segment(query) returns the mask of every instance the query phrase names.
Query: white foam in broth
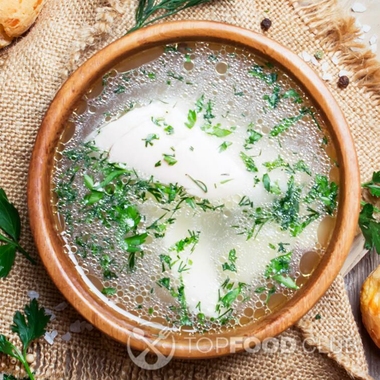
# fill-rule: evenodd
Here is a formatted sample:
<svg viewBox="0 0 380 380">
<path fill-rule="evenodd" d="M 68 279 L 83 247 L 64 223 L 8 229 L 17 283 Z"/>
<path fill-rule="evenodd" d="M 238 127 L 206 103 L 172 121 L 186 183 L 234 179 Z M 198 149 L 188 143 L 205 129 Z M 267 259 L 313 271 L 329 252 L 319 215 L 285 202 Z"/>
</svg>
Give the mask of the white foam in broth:
<svg viewBox="0 0 380 380">
<path fill-rule="evenodd" d="M 282 294 L 282 302 L 291 297 L 304 281 L 299 269 L 300 258 L 307 252 L 315 252 L 317 257 L 322 255 L 327 243 L 324 235 L 321 239 L 320 224 L 324 219 L 334 217 L 338 187 L 328 179 L 334 164 L 325 151 L 331 147 L 323 122 L 309 100 L 295 82 L 275 67 L 248 52 L 231 47 L 198 43 L 164 47 L 159 57 L 134 69 L 123 72 L 114 70 L 103 78 L 103 87 L 100 96 L 85 98 L 85 111 L 73 115 L 75 134 L 65 145 L 54 176 L 54 190 L 58 197 L 57 212 L 65 221 L 61 233 L 85 274 L 97 279 L 99 289 L 119 307 L 135 317 L 180 329 L 214 331 L 250 322 L 272 311 L 276 294 Z"/>
</svg>

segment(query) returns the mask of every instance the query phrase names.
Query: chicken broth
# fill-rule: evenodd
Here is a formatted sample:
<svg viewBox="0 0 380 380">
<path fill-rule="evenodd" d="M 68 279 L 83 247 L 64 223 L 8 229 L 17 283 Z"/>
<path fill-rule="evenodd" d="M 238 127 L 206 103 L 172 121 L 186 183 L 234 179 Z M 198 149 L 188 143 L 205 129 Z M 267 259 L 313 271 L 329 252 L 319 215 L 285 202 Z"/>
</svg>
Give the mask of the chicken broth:
<svg viewBox="0 0 380 380">
<path fill-rule="evenodd" d="M 302 89 L 280 69 L 247 51 L 235 47 L 205 43 L 170 45 L 141 54 L 144 64 L 127 61 L 104 76 L 99 86 L 88 93 L 71 119 L 61 141 L 53 181 L 57 225 L 68 253 L 83 276 L 100 297 L 131 318 L 188 331 L 219 331 L 252 322 L 271 312 L 292 297 L 307 280 L 326 249 L 334 222 L 337 203 L 338 182 L 334 150 L 322 119 Z"/>
</svg>

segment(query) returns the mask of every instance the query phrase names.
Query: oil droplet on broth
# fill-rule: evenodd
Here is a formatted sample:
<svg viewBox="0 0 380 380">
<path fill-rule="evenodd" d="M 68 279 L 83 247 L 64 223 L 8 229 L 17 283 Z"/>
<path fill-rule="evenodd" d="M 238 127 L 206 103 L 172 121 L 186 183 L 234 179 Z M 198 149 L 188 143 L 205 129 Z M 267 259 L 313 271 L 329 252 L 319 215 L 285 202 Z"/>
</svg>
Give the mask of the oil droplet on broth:
<svg viewBox="0 0 380 380">
<path fill-rule="evenodd" d="M 67 150 L 77 148 L 91 133 L 136 109 L 148 106 L 153 100 L 168 104 L 175 98 L 177 104 L 187 104 L 190 109 L 195 106 L 193 102 L 205 94 L 202 107 L 206 107 L 210 97 L 214 107 L 208 116 L 223 123 L 227 120 L 232 132 L 218 141 L 217 147 L 224 141 L 230 142 L 227 151 L 233 151 L 246 137 L 246 128 L 253 128 L 263 135 L 262 140 L 243 151 L 254 159 L 261 171 L 265 162 L 274 161 L 279 157 L 294 164 L 302 158 L 316 173 L 323 173 L 338 182 L 337 168 L 331 169 L 330 158 L 336 157 L 332 145 L 328 144 L 328 152 L 319 150 L 321 135 L 312 124 L 311 117 L 307 122 L 300 121 L 301 131 L 288 131 L 278 141 L 270 136 L 273 126 L 281 120 L 299 112 L 299 105 L 285 98 L 274 113 L 265 96 L 274 89 L 262 79 L 252 79 L 257 90 L 252 92 L 252 83 L 247 81 L 247 73 L 256 65 L 265 69 L 257 71 L 259 78 L 268 66 L 251 54 L 235 47 L 204 43 L 174 44 L 167 49 L 156 48 L 121 63 L 98 81 L 79 104 L 62 137 Z M 270 232 L 264 228 L 260 231 L 266 244 L 258 242 L 257 251 L 262 253 L 256 276 L 248 263 L 237 260 L 238 275 L 232 271 L 229 275 L 236 283 L 244 277 L 251 290 L 248 298 L 241 294 L 237 296 L 234 305 L 237 316 L 225 325 L 216 320 L 202 324 L 197 315 L 202 314 L 193 304 L 190 317 L 193 324 L 203 329 L 220 331 L 256 321 L 281 306 L 293 295 L 295 291 L 267 281 L 257 274 L 264 271 L 270 260 L 281 254 L 280 250 L 268 248 L 268 244 L 284 243 L 292 248 L 291 272 L 297 285 L 302 286 L 317 264 L 314 250 L 320 244 L 321 255 L 328 242 L 335 223 L 335 218 L 325 217 L 322 222 L 313 222 L 307 229 L 311 230 L 303 242 L 295 244 L 291 236 L 279 229 Z M 179 275 L 168 271 L 160 273 L 163 264 L 158 261 L 157 252 L 167 252 L 164 238 L 160 241 L 149 236 L 146 240 L 144 258 L 137 261 L 135 273 L 118 273 L 118 278 L 102 279 L 102 268 L 96 255 L 80 258 L 82 246 L 78 247 L 78 259 L 88 271 L 88 277 L 97 289 L 101 291 L 105 285 L 118 289 L 112 300 L 116 305 L 134 315 L 159 324 L 174 326 L 182 316 L 178 300 L 173 300 L 168 290 L 156 284 L 164 276 L 169 277 L 174 290 L 180 286 Z M 228 250 L 217 252 L 229 241 L 241 250 L 247 239 L 236 234 L 236 230 L 227 227 L 227 221 L 232 221 L 242 229 L 250 227 L 247 216 L 236 216 L 233 208 L 240 202 L 245 194 L 244 190 L 225 199 L 225 211 L 218 211 L 217 217 L 208 221 L 211 247 L 208 251 L 213 262 L 220 267 L 228 261 Z M 100 253 L 111 232 L 107 226 L 106 232 L 99 222 L 94 222 L 89 226 L 78 226 L 83 236 L 97 235 L 96 246 Z M 102 260 L 114 260 L 111 266 L 112 272 L 124 265 L 125 253 L 116 251 L 101 253 Z M 280 85 L 284 88 L 295 88 L 303 95 L 303 106 L 311 106 L 301 89 L 288 77 L 274 68 Z M 267 173 L 285 195 L 287 183 L 280 180 L 287 175 L 284 168 L 278 168 Z M 195 231 L 202 223 L 202 211 L 187 210 L 183 217 L 185 221 L 194 220 L 192 227 Z M 303 144 L 287 151 L 282 149 L 283 145 L 292 146 L 297 139 L 297 134 L 302 137 L 308 134 Z M 73 185 L 78 197 L 84 197 L 89 189 L 74 181 Z M 254 191 L 261 196 L 267 197 L 263 207 L 271 203 L 274 197 L 263 189 L 257 192 L 261 184 Z M 63 159 L 66 165 L 57 169 L 55 181 L 70 167 L 70 161 Z M 227 274 L 219 268 L 215 273 L 217 283 L 222 284 Z M 170 125 L 157 125 L 160 138 L 157 145 L 164 140 L 162 129 Z M 218 191 L 231 185 L 215 182 L 212 186 Z M 147 216 L 145 222 L 152 223 L 159 215 Z M 60 218 L 57 222 L 60 230 L 68 228 Z M 276 285 L 276 293 L 268 296 L 268 289 Z M 314 184 L 310 181 L 305 184 L 305 194 Z M 143 210 L 154 198 L 138 205 Z M 184 148 L 173 151 L 177 160 Z M 265 288 L 263 295 L 254 291 L 260 286 Z M 194 185 L 196 196 L 201 197 L 202 191 Z M 181 331 L 192 331 L 193 327 L 182 326 Z M 180 126 L 173 123 L 174 133 L 178 133 Z M 70 242 L 70 234 L 65 233 L 65 240 Z M 77 210 L 72 210 L 72 216 L 79 215 Z M 220 182 L 231 177 L 231 172 L 229 177 L 222 177 Z M 122 182 L 126 185 L 129 179 L 124 178 Z M 115 187 L 111 186 L 108 191 L 115 191 Z M 293 174 L 297 178 L 301 178 L 301 174 Z M 299 265 L 301 274 L 296 273 Z M 258 180 L 262 181 L 262 171 Z M 208 196 L 212 192 L 209 185 Z M 313 159 L 312 154 L 319 159 Z"/>
<path fill-rule="evenodd" d="M 299 264 L 301 274 L 306 277 L 311 275 L 314 270 L 317 266 L 318 265 L 321 258 L 319 254 L 315 251 L 308 251 L 302 255 L 300 262 L 300 266 Z"/>
</svg>

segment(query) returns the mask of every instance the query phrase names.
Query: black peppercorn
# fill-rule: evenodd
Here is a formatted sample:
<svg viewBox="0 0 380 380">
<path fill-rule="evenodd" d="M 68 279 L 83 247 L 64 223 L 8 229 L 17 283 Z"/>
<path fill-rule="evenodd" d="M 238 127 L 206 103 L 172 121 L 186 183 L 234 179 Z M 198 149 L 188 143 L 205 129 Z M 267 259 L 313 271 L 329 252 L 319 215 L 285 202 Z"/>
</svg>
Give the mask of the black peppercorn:
<svg viewBox="0 0 380 380">
<path fill-rule="evenodd" d="M 339 77 L 339 79 L 337 83 L 338 87 L 342 89 L 346 88 L 349 84 L 349 78 L 346 76 L 343 76 Z"/>
<path fill-rule="evenodd" d="M 267 18 L 264 18 L 261 22 L 261 29 L 264 31 L 268 31 L 272 24 L 271 20 Z"/>
</svg>

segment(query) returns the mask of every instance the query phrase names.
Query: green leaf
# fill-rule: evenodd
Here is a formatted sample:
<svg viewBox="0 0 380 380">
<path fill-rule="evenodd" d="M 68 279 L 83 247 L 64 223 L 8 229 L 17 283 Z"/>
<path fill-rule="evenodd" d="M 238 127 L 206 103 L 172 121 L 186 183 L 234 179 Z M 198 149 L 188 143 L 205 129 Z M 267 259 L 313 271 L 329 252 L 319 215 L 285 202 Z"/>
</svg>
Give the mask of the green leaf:
<svg viewBox="0 0 380 380">
<path fill-rule="evenodd" d="M 281 274 L 289 272 L 291 259 L 292 252 L 277 257 L 271 260 L 269 264 L 267 266 L 264 275 L 267 278 L 271 278 L 275 275 Z"/>
<path fill-rule="evenodd" d="M 189 121 L 185 122 L 185 126 L 190 129 L 192 129 L 193 128 L 195 124 L 197 119 L 197 115 L 195 110 L 190 110 L 189 109 L 188 114 L 187 118 L 188 120 Z"/>
<path fill-rule="evenodd" d="M 365 249 L 371 249 L 375 248 L 376 252 L 380 255 L 380 223 L 373 217 L 374 209 L 373 205 L 367 203 L 364 206 L 359 215 L 359 226 L 364 236 L 365 240 Z"/>
<path fill-rule="evenodd" d="M 293 289 L 297 289 L 299 288 L 295 282 L 291 277 L 285 276 L 281 274 L 277 274 L 279 275 L 275 275 L 271 278 L 274 280 L 278 283 L 288 288 Z"/>
<path fill-rule="evenodd" d="M 0 228 L 5 232 L 17 243 L 20 237 L 21 227 L 20 217 L 17 210 L 8 200 L 3 189 L 0 188 L 1 192 L 0 201 Z"/>
<path fill-rule="evenodd" d="M 165 277 L 167 278 L 162 278 L 157 281 L 157 284 L 161 287 L 163 287 L 167 289 L 168 290 L 170 290 L 170 278 Z"/>
<path fill-rule="evenodd" d="M 7 245 L 0 245 L 0 277 L 2 278 L 6 277 L 9 273 L 13 265 L 15 260 L 16 250 L 16 246 L 9 244 L 5 244 Z"/>
<path fill-rule="evenodd" d="M 372 177 L 372 181 L 375 183 L 380 183 L 380 171 L 376 171 L 378 172 L 374 172 Z"/>
<path fill-rule="evenodd" d="M 219 151 L 220 153 L 226 150 L 228 147 L 232 145 L 232 142 L 230 142 L 224 141 L 219 147 Z"/>
<path fill-rule="evenodd" d="M 145 241 L 148 235 L 147 233 L 141 233 L 143 234 L 138 234 L 125 238 L 124 240 L 127 245 L 127 252 L 138 252 L 142 251 L 142 247 L 141 246 Z"/>
<path fill-rule="evenodd" d="M 300 160 L 294 164 L 293 169 L 294 171 L 298 171 L 307 173 L 310 177 L 312 174 L 312 173 L 310 169 L 307 165 L 303 160 Z"/>
<path fill-rule="evenodd" d="M 113 287 L 104 287 L 101 292 L 103 294 L 107 296 L 112 296 L 116 294 L 117 293 L 117 289 Z"/>
<path fill-rule="evenodd" d="M 268 95 L 264 95 L 262 99 L 267 100 L 271 108 L 276 108 L 280 100 L 280 87 L 276 85 L 273 90 L 272 94 Z"/>
<path fill-rule="evenodd" d="M 25 353 L 31 342 L 36 339 L 44 335 L 46 331 L 46 326 L 50 320 L 50 316 L 45 314 L 45 310 L 42 306 L 40 309 L 36 299 L 32 299 L 29 305 L 26 305 L 24 309 L 25 315 L 21 314 L 21 312 L 17 311 L 14 316 L 13 321 L 14 324 L 11 327 L 12 331 L 18 334 L 23 344 L 23 352 Z"/>
<path fill-rule="evenodd" d="M 303 101 L 299 93 L 293 89 L 289 89 L 289 90 L 282 94 L 281 97 L 285 99 L 288 98 L 292 99 L 294 103 L 295 103 L 299 104 L 303 102 Z"/>
<path fill-rule="evenodd" d="M 109 173 L 106 177 L 99 185 L 96 189 L 101 189 L 108 185 L 108 184 L 116 178 L 128 172 L 127 170 L 123 169 L 113 170 L 110 174 Z"/>
<path fill-rule="evenodd" d="M 220 124 L 215 125 L 217 126 L 213 126 L 211 130 L 206 131 L 207 134 L 215 136 L 221 138 L 221 137 L 225 137 L 231 134 L 232 132 L 231 130 L 220 128 Z"/>
<path fill-rule="evenodd" d="M 296 124 L 304 115 L 305 114 L 301 112 L 299 115 L 293 117 L 283 118 L 279 123 L 274 126 L 270 132 L 270 136 L 275 137 L 282 133 L 286 131 L 292 126 Z"/>
<path fill-rule="evenodd" d="M 85 195 L 84 200 L 85 204 L 90 206 L 96 203 L 102 199 L 103 199 L 104 195 L 104 193 L 99 191 L 95 191 L 95 190 Z"/>
<path fill-rule="evenodd" d="M 245 149 L 250 149 L 249 145 L 252 145 L 261 139 L 263 136 L 262 134 L 258 132 L 251 128 L 250 127 L 247 131 L 248 135 L 248 138 L 245 139 L 245 146 L 244 144 Z M 252 124 L 249 125 L 252 126 Z"/>
<path fill-rule="evenodd" d="M 246 170 L 250 172 L 258 172 L 258 170 L 255 164 L 253 158 L 249 156 L 244 153 L 245 152 L 240 152 L 240 157 L 243 161 L 246 167 Z"/>
<path fill-rule="evenodd" d="M 262 182 L 265 189 L 269 192 L 270 192 L 270 179 L 268 174 L 267 173 L 263 175 Z"/>
<path fill-rule="evenodd" d="M 315 178 L 315 183 L 305 198 L 305 203 L 310 203 L 316 200 L 320 201 L 325 207 L 326 212 L 330 215 L 332 215 L 337 205 L 338 185 L 334 182 L 329 182 L 328 176 L 317 174 Z"/>
<path fill-rule="evenodd" d="M 164 161 L 170 166 L 176 165 L 177 161 L 174 157 L 174 155 L 164 154 L 163 153 Z"/>
<path fill-rule="evenodd" d="M 277 81 L 277 77 L 278 77 L 277 73 L 271 72 L 270 73 L 264 72 L 264 66 L 254 65 L 248 72 L 248 74 L 254 77 L 258 78 L 262 80 L 266 83 L 270 85 L 273 84 Z"/>
<path fill-rule="evenodd" d="M 15 347 L 5 336 L 1 334 L 0 337 L 0 352 L 1 352 L 12 357 L 17 359 L 20 360 L 19 354 L 17 352 Z"/>
<path fill-rule="evenodd" d="M 155 134 L 148 134 L 146 138 L 141 140 L 145 141 L 145 147 L 152 146 L 153 146 L 153 140 L 159 140 L 159 136 L 158 136 Z"/>
<path fill-rule="evenodd" d="M 94 182 L 92 178 L 92 177 L 88 176 L 90 175 L 84 174 L 84 183 L 86 188 L 90 190 L 92 190 L 94 186 Z"/>
<path fill-rule="evenodd" d="M 371 194 L 372 195 L 376 197 L 380 197 L 380 171 L 376 172 L 374 172 L 371 181 L 362 185 L 362 187 L 367 188 L 368 188 Z"/>
</svg>

